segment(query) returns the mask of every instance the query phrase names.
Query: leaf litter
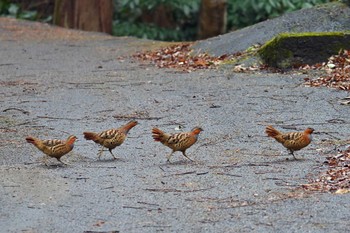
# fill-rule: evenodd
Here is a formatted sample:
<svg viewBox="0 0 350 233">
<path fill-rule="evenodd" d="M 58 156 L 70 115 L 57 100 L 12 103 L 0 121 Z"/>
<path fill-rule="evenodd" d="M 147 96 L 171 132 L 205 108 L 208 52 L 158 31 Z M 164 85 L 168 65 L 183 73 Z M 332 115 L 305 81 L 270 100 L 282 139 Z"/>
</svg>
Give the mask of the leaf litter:
<svg viewBox="0 0 350 233">
<path fill-rule="evenodd" d="M 340 152 L 336 155 L 328 157 L 324 163 L 324 164 L 328 165 L 328 169 L 324 172 L 320 174 L 317 178 L 310 180 L 308 184 L 303 184 L 302 187 L 304 190 L 311 191 L 329 192 L 337 194 L 344 194 L 350 192 L 350 146 L 348 148 Z"/>
<path fill-rule="evenodd" d="M 340 50 L 340 52 L 336 55 L 331 56 L 328 61 L 321 64 L 311 65 L 313 66 L 306 65 L 299 68 L 305 70 L 311 69 L 312 70 L 323 70 L 326 74 L 319 77 L 315 79 L 307 78 L 305 80 L 305 85 L 312 87 L 327 87 L 336 88 L 342 90 L 350 91 L 350 50 Z"/>
<path fill-rule="evenodd" d="M 182 43 L 160 48 L 160 49 L 153 51 L 139 52 L 131 56 L 138 60 L 150 62 L 159 68 L 170 68 L 179 69 L 185 72 L 191 72 L 200 69 L 214 69 L 225 62 L 245 56 L 250 52 L 240 52 L 233 54 L 226 54 L 219 56 L 211 56 L 206 53 L 202 53 L 194 55 L 191 47 L 194 43 Z M 325 74 L 314 79 L 309 77 L 305 78 L 305 85 L 311 87 L 327 87 L 336 88 L 342 90 L 350 91 L 350 50 L 340 50 L 338 54 L 330 57 L 327 62 L 319 63 L 312 65 L 305 64 L 297 67 L 299 71 L 316 70 L 325 72 Z M 273 72 L 282 72 L 282 71 L 266 65 L 265 63 L 258 66 L 246 66 L 238 64 L 233 67 L 232 72 L 251 72 L 263 70 Z M 346 101 L 341 104 L 350 104 L 350 101 Z"/>
<path fill-rule="evenodd" d="M 200 69 L 212 69 L 217 67 L 221 63 L 228 60 L 236 55 L 233 55 L 211 56 L 206 53 L 202 53 L 197 55 L 193 55 L 191 47 L 192 43 L 183 43 L 179 44 L 173 45 L 166 47 L 160 48 L 159 50 L 153 51 L 140 52 L 133 55 L 133 57 L 139 60 L 145 61 L 149 61 L 154 64 L 159 68 L 171 68 L 180 69 L 186 72 L 189 72 Z"/>
</svg>

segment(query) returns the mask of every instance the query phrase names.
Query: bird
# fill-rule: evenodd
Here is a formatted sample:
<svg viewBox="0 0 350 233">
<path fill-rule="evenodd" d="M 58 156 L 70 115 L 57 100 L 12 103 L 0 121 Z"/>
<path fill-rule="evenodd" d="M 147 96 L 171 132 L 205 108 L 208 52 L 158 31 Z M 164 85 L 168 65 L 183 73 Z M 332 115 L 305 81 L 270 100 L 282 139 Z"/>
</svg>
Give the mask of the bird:
<svg viewBox="0 0 350 233">
<path fill-rule="evenodd" d="M 282 133 L 277 130 L 271 126 L 267 126 L 266 129 L 266 133 L 268 136 L 273 138 L 284 146 L 284 147 L 288 149 L 291 154 L 293 155 L 294 159 L 297 159 L 294 154 L 294 151 L 298 151 L 307 146 L 311 143 L 312 139 L 312 135 L 310 135 L 314 132 L 314 128 L 308 128 L 306 129 L 302 132 L 296 132 Z"/>
<path fill-rule="evenodd" d="M 63 162 L 60 158 L 70 152 L 73 149 L 74 145 L 75 140 L 76 141 L 77 137 L 73 135 L 70 135 L 65 141 L 63 140 L 54 139 L 46 140 L 41 140 L 37 138 L 29 136 L 30 137 L 25 137 L 27 142 L 32 144 L 45 154 L 50 157 L 55 158 L 60 162 L 63 164 L 68 165 L 68 164 Z M 44 162 L 47 167 L 47 158 L 46 156 Z"/>
<path fill-rule="evenodd" d="M 138 122 L 133 120 L 124 125 L 119 128 L 106 130 L 99 133 L 89 132 L 83 132 L 85 140 L 92 140 L 96 143 L 101 145 L 102 147 L 98 155 L 99 160 L 103 152 L 103 147 L 108 148 L 109 151 L 115 160 L 116 159 L 118 158 L 112 153 L 112 150 L 121 145 L 125 140 L 130 129 L 131 129 L 138 124 Z"/>
<path fill-rule="evenodd" d="M 194 161 L 188 157 L 185 152 L 189 148 L 196 142 L 200 133 L 200 132 L 204 130 L 200 127 L 195 127 L 189 132 L 180 132 L 182 133 L 172 134 L 166 133 L 157 128 L 153 128 L 152 131 L 152 136 L 155 141 L 159 141 L 160 142 L 164 145 L 172 149 L 172 151 L 167 157 L 167 162 L 170 162 L 170 159 L 173 153 L 177 151 L 181 151 L 184 156 L 191 161 Z"/>
</svg>

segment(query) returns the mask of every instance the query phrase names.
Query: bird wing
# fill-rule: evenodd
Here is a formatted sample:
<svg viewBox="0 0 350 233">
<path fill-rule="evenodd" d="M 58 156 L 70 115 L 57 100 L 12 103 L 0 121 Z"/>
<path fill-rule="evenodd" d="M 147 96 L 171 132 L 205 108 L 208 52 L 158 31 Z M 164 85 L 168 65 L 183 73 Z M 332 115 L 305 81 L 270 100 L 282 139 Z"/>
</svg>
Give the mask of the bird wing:
<svg viewBox="0 0 350 233">
<path fill-rule="evenodd" d="M 116 129 L 109 129 L 111 130 L 107 130 L 100 133 L 99 134 L 98 136 L 102 138 L 103 139 L 108 139 L 106 140 L 114 138 L 117 134 L 121 134 L 121 132 L 120 132 Z"/>
<path fill-rule="evenodd" d="M 292 132 L 294 133 L 290 133 L 283 135 L 283 136 L 285 140 L 286 141 L 282 144 L 287 148 L 293 150 L 299 150 L 299 149 L 304 147 L 303 145 L 305 144 L 303 140 L 303 133 L 301 132 Z"/>
<path fill-rule="evenodd" d="M 282 135 L 282 138 L 287 141 L 294 140 L 292 141 L 296 141 L 300 139 L 303 135 L 303 133 L 301 132 L 294 132 L 290 133 L 287 133 Z"/>
<path fill-rule="evenodd" d="M 167 142 L 170 145 L 177 144 L 179 143 L 189 136 L 189 133 L 177 133 L 179 134 L 174 134 L 169 136 Z"/>
<path fill-rule="evenodd" d="M 42 141 L 43 145 L 50 147 L 52 147 L 60 144 L 64 144 L 65 142 L 66 141 L 56 139 L 52 139 L 50 140 L 44 140 Z"/>
</svg>

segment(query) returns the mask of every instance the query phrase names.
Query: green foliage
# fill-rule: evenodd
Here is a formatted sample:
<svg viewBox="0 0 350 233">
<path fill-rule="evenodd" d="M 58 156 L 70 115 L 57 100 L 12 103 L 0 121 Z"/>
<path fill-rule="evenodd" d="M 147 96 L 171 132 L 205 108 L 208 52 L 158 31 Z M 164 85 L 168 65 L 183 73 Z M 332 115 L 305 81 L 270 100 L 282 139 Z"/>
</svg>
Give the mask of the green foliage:
<svg viewBox="0 0 350 233">
<path fill-rule="evenodd" d="M 201 0 L 113 0 L 115 9 L 114 11 L 113 34 L 119 36 L 133 36 L 150 39 L 170 41 L 182 41 L 195 40 L 197 33 L 198 17 Z M 227 22 L 227 30 L 234 30 L 260 22 L 264 20 L 276 17 L 284 13 L 294 11 L 303 8 L 311 7 L 317 4 L 325 3 L 332 0 L 231 0 L 227 0 L 228 7 Z M 0 16 L 6 16 L 30 20 L 39 20 L 45 22 L 49 22 L 53 16 L 48 16 L 49 12 L 46 16 L 39 15 L 37 9 L 33 10 L 22 10 L 20 4 L 10 0 L 0 0 Z M 166 17 L 170 19 L 168 27 L 161 27 L 158 22 L 153 22 L 151 17 L 158 13 L 159 6 L 163 6 L 168 10 Z"/>
<path fill-rule="evenodd" d="M 187 40 L 195 37 L 195 32 L 190 30 L 186 31 L 181 31 L 172 29 L 168 29 L 156 26 L 152 24 L 138 23 L 122 22 L 117 24 L 114 24 L 113 35 L 118 36 L 134 36 L 140 38 L 148 39 L 152 39 L 164 41 L 182 41 Z"/>
<path fill-rule="evenodd" d="M 115 5 L 114 28 L 114 34 L 120 36 L 134 36 L 151 39 L 172 41 L 189 40 L 195 40 L 196 36 L 199 12 L 200 0 L 114 0 Z M 227 0 L 228 6 L 227 26 L 228 30 L 233 30 L 241 28 L 269 19 L 276 17 L 285 13 L 297 10 L 303 8 L 308 8 L 318 4 L 329 2 L 331 0 L 243 0 Z M 143 21 L 142 16 L 145 12 L 152 14 L 159 5 L 163 5 L 171 9 L 173 19 L 176 23 L 175 27 L 165 29 L 151 23 L 147 23 Z"/>
<path fill-rule="evenodd" d="M 309 8 L 315 5 L 328 2 L 331 0 L 266 0 L 247 0 L 243 1 L 239 0 L 228 0 L 228 29 L 237 29 L 251 25 L 269 19 L 279 16 L 285 13 L 293 11 L 304 8 Z"/>
<path fill-rule="evenodd" d="M 0 16 L 6 16 L 13 17 L 21 19 L 32 20 L 37 20 L 37 12 L 35 11 L 22 11 L 20 8 L 19 4 L 9 2 L 8 0 L 0 0 Z"/>
<path fill-rule="evenodd" d="M 0 0 L 0 16 L 13 17 L 13 18 L 29 20 L 34 20 L 43 22 L 47 22 L 51 21 L 52 17 L 51 15 L 43 17 L 40 17 L 40 16 L 36 10 L 23 10 L 20 3 L 14 3 L 8 0 Z"/>
<path fill-rule="evenodd" d="M 114 0 L 115 10 L 113 29 L 113 34 L 119 36 L 136 36 L 142 38 L 170 41 L 181 41 L 192 40 L 196 37 L 197 27 L 197 19 L 198 17 L 200 0 L 171 0 L 173 1 L 165 0 Z M 170 10 L 171 14 L 169 16 L 175 24 L 170 28 L 163 28 L 158 26 L 152 22 L 144 22 L 143 18 L 145 14 L 155 14 L 155 10 L 161 5 Z"/>
</svg>

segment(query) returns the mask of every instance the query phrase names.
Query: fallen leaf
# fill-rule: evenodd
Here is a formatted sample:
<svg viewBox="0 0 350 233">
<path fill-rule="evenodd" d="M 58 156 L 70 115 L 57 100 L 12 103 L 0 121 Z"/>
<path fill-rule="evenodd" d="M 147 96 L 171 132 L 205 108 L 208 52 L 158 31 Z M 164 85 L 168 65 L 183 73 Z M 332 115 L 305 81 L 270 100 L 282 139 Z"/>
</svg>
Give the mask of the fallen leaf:
<svg viewBox="0 0 350 233">
<path fill-rule="evenodd" d="M 105 221 L 99 220 L 92 226 L 94 226 L 99 227 L 103 225 L 104 223 L 105 225 Z"/>
<path fill-rule="evenodd" d="M 334 193 L 337 194 L 345 194 L 350 192 L 350 190 L 348 189 L 339 189 Z"/>
</svg>

